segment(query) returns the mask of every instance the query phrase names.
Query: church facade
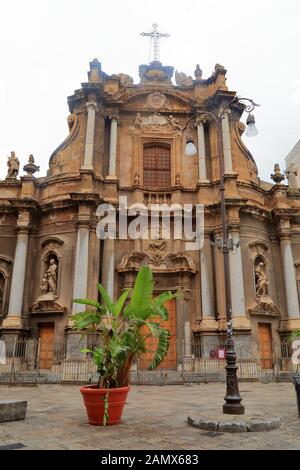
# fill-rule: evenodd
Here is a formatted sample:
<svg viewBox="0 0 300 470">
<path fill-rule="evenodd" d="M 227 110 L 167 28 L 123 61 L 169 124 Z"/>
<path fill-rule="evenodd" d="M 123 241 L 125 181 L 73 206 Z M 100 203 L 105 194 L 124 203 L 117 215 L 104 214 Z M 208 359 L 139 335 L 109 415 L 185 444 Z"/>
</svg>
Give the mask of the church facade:
<svg viewBox="0 0 300 470">
<path fill-rule="evenodd" d="M 198 65 L 193 78 L 176 71 L 173 84 L 173 67 L 163 65 L 157 61 L 139 67 L 140 82 L 136 85 L 130 76 L 122 73 L 109 76 L 102 70 L 100 62 L 96 59 L 91 62 L 87 80 L 69 99 L 68 136 L 51 155 L 46 177 L 35 177 L 37 167 L 32 156 L 24 169 L 27 175 L 18 177 L 20 163 L 13 151 L 8 161 L 8 176 L 0 184 L 0 327 L 2 337 L 37 337 L 51 346 L 64 343 L 75 344 L 79 336 L 72 331 L 71 313 L 82 310 L 73 298 L 97 298 L 97 282 L 103 283 L 113 297 L 119 295 L 124 287 L 133 286 L 136 274 L 141 265 L 148 264 L 154 273 L 156 292 L 180 290 L 182 294 L 169 308 L 170 314 L 169 326 L 172 337 L 167 367 L 175 369 L 190 362 L 195 342 L 200 345 L 202 357 L 209 357 L 226 335 L 223 262 L 220 247 L 221 232 L 219 188 L 220 176 L 216 124 L 206 115 L 194 120 L 185 128 L 191 116 L 198 110 L 216 112 L 233 101 L 235 93 L 227 89 L 225 68 L 218 64 L 209 78 L 204 79 Z M 281 340 L 300 327 L 299 297 L 300 293 L 300 189 L 280 183 L 272 184 L 260 180 L 255 161 L 241 139 L 246 126 L 240 120 L 245 108 L 240 103 L 232 103 L 222 123 L 222 137 L 224 156 L 227 213 L 231 245 L 230 260 L 234 333 L 239 343 L 238 354 L 250 355 L 251 344 L 256 343 L 261 355 L 267 348 L 270 358 L 279 349 Z M 160 234 L 152 239 L 132 239 L 120 236 L 115 239 L 100 240 L 97 235 L 98 206 L 105 203 L 113 205 L 118 213 L 120 196 L 126 197 L 129 205 L 135 204 L 149 207 L 153 204 L 204 206 L 204 242 L 201 250 L 186 250 L 185 240 L 179 238 L 163 239 Z M 197 146 L 197 156 L 185 155 L 186 139 L 190 135 Z"/>
</svg>

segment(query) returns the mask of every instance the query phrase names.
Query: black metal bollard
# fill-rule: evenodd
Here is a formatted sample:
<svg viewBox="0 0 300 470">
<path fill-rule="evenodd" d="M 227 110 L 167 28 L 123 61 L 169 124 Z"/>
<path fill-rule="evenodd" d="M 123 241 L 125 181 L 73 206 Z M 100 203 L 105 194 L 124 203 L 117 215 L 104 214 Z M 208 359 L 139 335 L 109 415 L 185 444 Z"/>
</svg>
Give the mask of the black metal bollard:
<svg viewBox="0 0 300 470">
<path fill-rule="evenodd" d="M 294 385 L 295 387 L 297 399 L 298 411 L 298 415 L 300 419 L 300 374 L 296 374 L 298 375 L 294 375 L 293 380 Z"/>
</svg>

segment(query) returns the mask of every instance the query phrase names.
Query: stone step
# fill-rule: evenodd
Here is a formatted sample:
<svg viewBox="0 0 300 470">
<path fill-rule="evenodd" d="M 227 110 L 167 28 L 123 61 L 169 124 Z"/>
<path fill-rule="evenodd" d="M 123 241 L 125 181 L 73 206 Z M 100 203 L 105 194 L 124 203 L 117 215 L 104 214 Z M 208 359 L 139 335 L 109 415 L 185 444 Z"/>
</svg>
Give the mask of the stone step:
<svg viewBox="0 0 300 470">
<path fill-rule="evenodd" d="M 0 422 L 3 422 L 19 420 L 24 420 L 26 415 L 27 405 L 27 401 L 2 400 L 0 400 Z"/>
</svg>

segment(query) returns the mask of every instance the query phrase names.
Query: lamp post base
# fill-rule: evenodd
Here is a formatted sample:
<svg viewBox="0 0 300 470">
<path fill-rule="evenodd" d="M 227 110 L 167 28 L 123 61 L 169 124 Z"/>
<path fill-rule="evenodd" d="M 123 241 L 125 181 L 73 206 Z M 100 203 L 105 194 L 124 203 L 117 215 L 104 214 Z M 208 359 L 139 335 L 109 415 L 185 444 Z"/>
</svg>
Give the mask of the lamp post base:
<svg viewBox="0 0 300 470">
<path fill-rule="evenodd" d="M 240 395 L 239 390 L 237 374 L 238 367 L 236 364 L 236 355 L 234 346 L 234 342 L 231 333 L 226 342 L 226 360 L 227 364 L 225 368 L 226 370 L 226 395 L 224 399 L 226 403 L 223 406 L 223 413 L 233 415 L 243 415 L 245 412 L 245 407 L 241 404 L 242 398 Z"/>
<path fill-rule="evenodd" d="M 244 406 L 240 403 L 225 403 L 223 406 L 223 412 L 224 414 L 237 415 L 241 415 L 245 414 L 245 410 Z"/>
</svg>

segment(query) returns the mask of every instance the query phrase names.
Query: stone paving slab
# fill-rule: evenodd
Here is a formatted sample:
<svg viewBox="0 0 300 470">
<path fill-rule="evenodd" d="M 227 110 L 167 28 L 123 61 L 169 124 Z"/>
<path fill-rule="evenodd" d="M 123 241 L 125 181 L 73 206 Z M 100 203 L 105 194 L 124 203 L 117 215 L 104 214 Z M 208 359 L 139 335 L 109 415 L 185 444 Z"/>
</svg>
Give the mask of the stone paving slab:
<svg viewBox="0 0 300 470">
<path fill-rule="evenodd" d="M 221 411 L 224 401 L 225 385 L 213 383 L 188 386 L 133 386 L 129 394 L 121 425 L 105 427 L 89 427 L 78 385 L 40 385 L 36 387 L 16 387 L 0 386 L 0 400 L 10 399 L 28 401 L 27 418 L 23 421 L 0 423 L 0 445 L 21 444 L 25 446 L 22 450 L 35 449 L 107 450 L 124 449 L 163 450 L 246 449 L 261 450 L 287 449 L 300 450 L 300 420 L 297 415 L 296 395 L 293 385 L 289 383 L 272 384 L 250 383 L 240 384 L 240 391 L 248 414 L 264 414 L 281 417 L 282 427 L 271 432 L 249 432 L 231 434 L 225 432 L 211 433 L 190 427 L 187 423 L 188 416 L 198 417 Z"/>
</svg>

